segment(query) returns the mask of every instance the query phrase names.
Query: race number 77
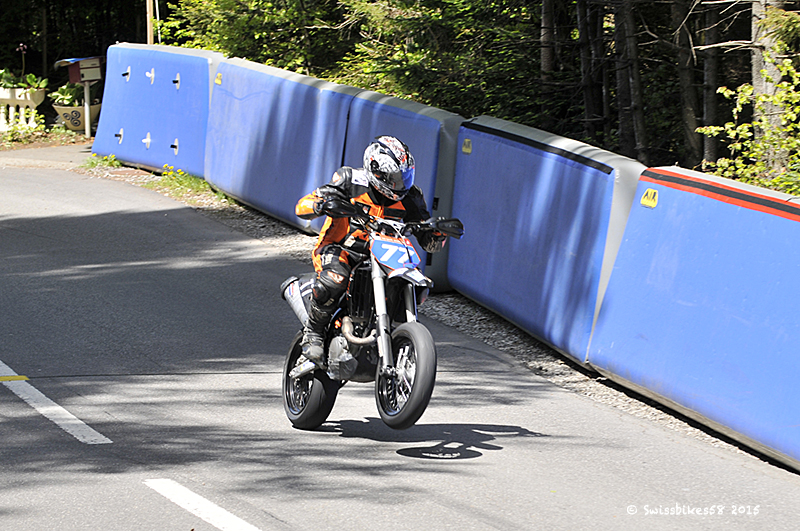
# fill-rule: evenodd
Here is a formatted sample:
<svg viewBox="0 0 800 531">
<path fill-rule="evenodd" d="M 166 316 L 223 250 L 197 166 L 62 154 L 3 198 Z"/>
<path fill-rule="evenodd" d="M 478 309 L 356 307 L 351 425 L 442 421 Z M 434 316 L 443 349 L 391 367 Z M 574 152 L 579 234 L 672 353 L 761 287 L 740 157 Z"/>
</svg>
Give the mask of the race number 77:
<svg viewBox="0 0 800 531">
<path fill-rule="evenodd" d="M 405 247 L 403 246 L 387 242 L 383 242 L 379 245 L 386 251 L 380 259 L 381 262 L 388 263 L 399 250 L 401 254 L 397 259 L 397 263 L 403 264 L 408 262 L 409 254 Z"/>
</svg>

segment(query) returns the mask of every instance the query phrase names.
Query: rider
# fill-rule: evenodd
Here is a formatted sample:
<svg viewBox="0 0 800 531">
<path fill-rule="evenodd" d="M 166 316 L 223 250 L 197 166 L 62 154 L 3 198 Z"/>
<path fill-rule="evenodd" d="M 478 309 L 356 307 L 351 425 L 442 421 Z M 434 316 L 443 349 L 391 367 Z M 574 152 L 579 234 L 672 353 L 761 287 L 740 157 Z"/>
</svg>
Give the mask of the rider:
<svg viewBox="0 0 800 531">
<path fill-rule="evenodd" d="M 393 136 L 379 136 L 365 149 L 362 168 L 342 167 L 335 172 L 330 182 L 300 199 L 296 206 L 296 215 L 303 219 L 312 219 L 324 215 L 331 215 L 322 206 L 332 199 L 348 201 L 373 216 L 390 219 L 400 219 L 406 222 L 426 220 L 430 217 L 421 189 L 414 185 L 414 159 L 406 145 Z M 361 226 L 346 217 L 327 217 L 312 255 L 314 267 L 317 274 L 313 287 L 308 319 L 305 325 L 302 346 L 303 356 L 321 366 L 324 356 L 324 333 L 339 300 L 347 288 L 353 263 L 347 249 L 362 253 L 366 251 L 367 237 Z M 446 236 L 432 229 L 422 229 L 414 233 L 425 252 L 437 252 L 443 248 Z"/>
</svg>

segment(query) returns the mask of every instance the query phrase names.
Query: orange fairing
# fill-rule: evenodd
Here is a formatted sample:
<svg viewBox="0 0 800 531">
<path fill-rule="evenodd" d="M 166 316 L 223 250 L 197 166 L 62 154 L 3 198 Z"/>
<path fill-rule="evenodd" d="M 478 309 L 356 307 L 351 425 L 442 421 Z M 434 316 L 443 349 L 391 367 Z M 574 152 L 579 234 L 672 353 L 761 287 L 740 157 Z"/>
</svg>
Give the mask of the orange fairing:
<svg viewBox="0 0 800 531">
<path fill-rule="evenodd" d="M 316 190 L 300 199 L 297 204 L 295 210 L 296 215 L 302 219 L 313 219 L 319 216 L 314 210 L 315 203 L 319 202 L 320 198 L 316 194 Z"/>
</svg>

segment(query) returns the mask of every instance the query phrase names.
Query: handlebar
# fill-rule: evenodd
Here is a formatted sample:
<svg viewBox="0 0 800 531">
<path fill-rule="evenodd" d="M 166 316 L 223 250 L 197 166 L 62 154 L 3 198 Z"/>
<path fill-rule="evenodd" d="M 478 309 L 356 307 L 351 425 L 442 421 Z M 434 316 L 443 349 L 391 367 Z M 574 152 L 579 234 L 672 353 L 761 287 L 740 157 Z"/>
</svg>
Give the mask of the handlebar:
<svg viewBox="0 0 800 531">
<path fill-rule="evenodd" d="M 422 230 L 434 230 L 449 237 L 460 239 L 464 234 L 464 227 L 462 222 L 455 218 L 448 218 L 440 217 L 418 222 L 405 222 L 383 219 L 362 211 L 355 205 L 349 202 L 338 199 L 329 199 L 321 205 L 319 212 L 335 218 L 347 217 L 359 222 L 366 228 L 377 231 L 390 230 L 395 234 L 402 235 Z"/>
</svg>

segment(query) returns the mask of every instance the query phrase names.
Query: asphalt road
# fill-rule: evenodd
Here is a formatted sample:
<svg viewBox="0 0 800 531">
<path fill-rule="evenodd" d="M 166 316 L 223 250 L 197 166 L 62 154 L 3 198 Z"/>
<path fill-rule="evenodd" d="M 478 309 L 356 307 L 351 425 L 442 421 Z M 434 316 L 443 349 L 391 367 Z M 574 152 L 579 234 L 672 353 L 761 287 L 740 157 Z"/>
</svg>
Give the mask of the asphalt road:
<svg viewBox="0 0 800 531">
<path fill-rule="evenodd" d="M 440 369 L 431 405 L 416 427 L 396 433 L 378 420 L 371 384 L 346 385 L 328 422 L 316 433 L 294 430 L 284 416 L 280 394 L 280 368 L 288 344 L 299 324 L 278 293 L 279 282 L 304 266 L 281 257 L 275 248 L 237 233 L 155 193 L 125 184 L 56 169 L 5 167 L 0 161 L 0 528 L 17 530 L 380 530 L 587 529 L 596 530 L 797 529 L 800 512 L 800 476 L 751 457 L 715 447 L 563 390 L 519 367 L 512 358 L 436 322 L 425 320 L 438 344 Z"/>
</svg>

